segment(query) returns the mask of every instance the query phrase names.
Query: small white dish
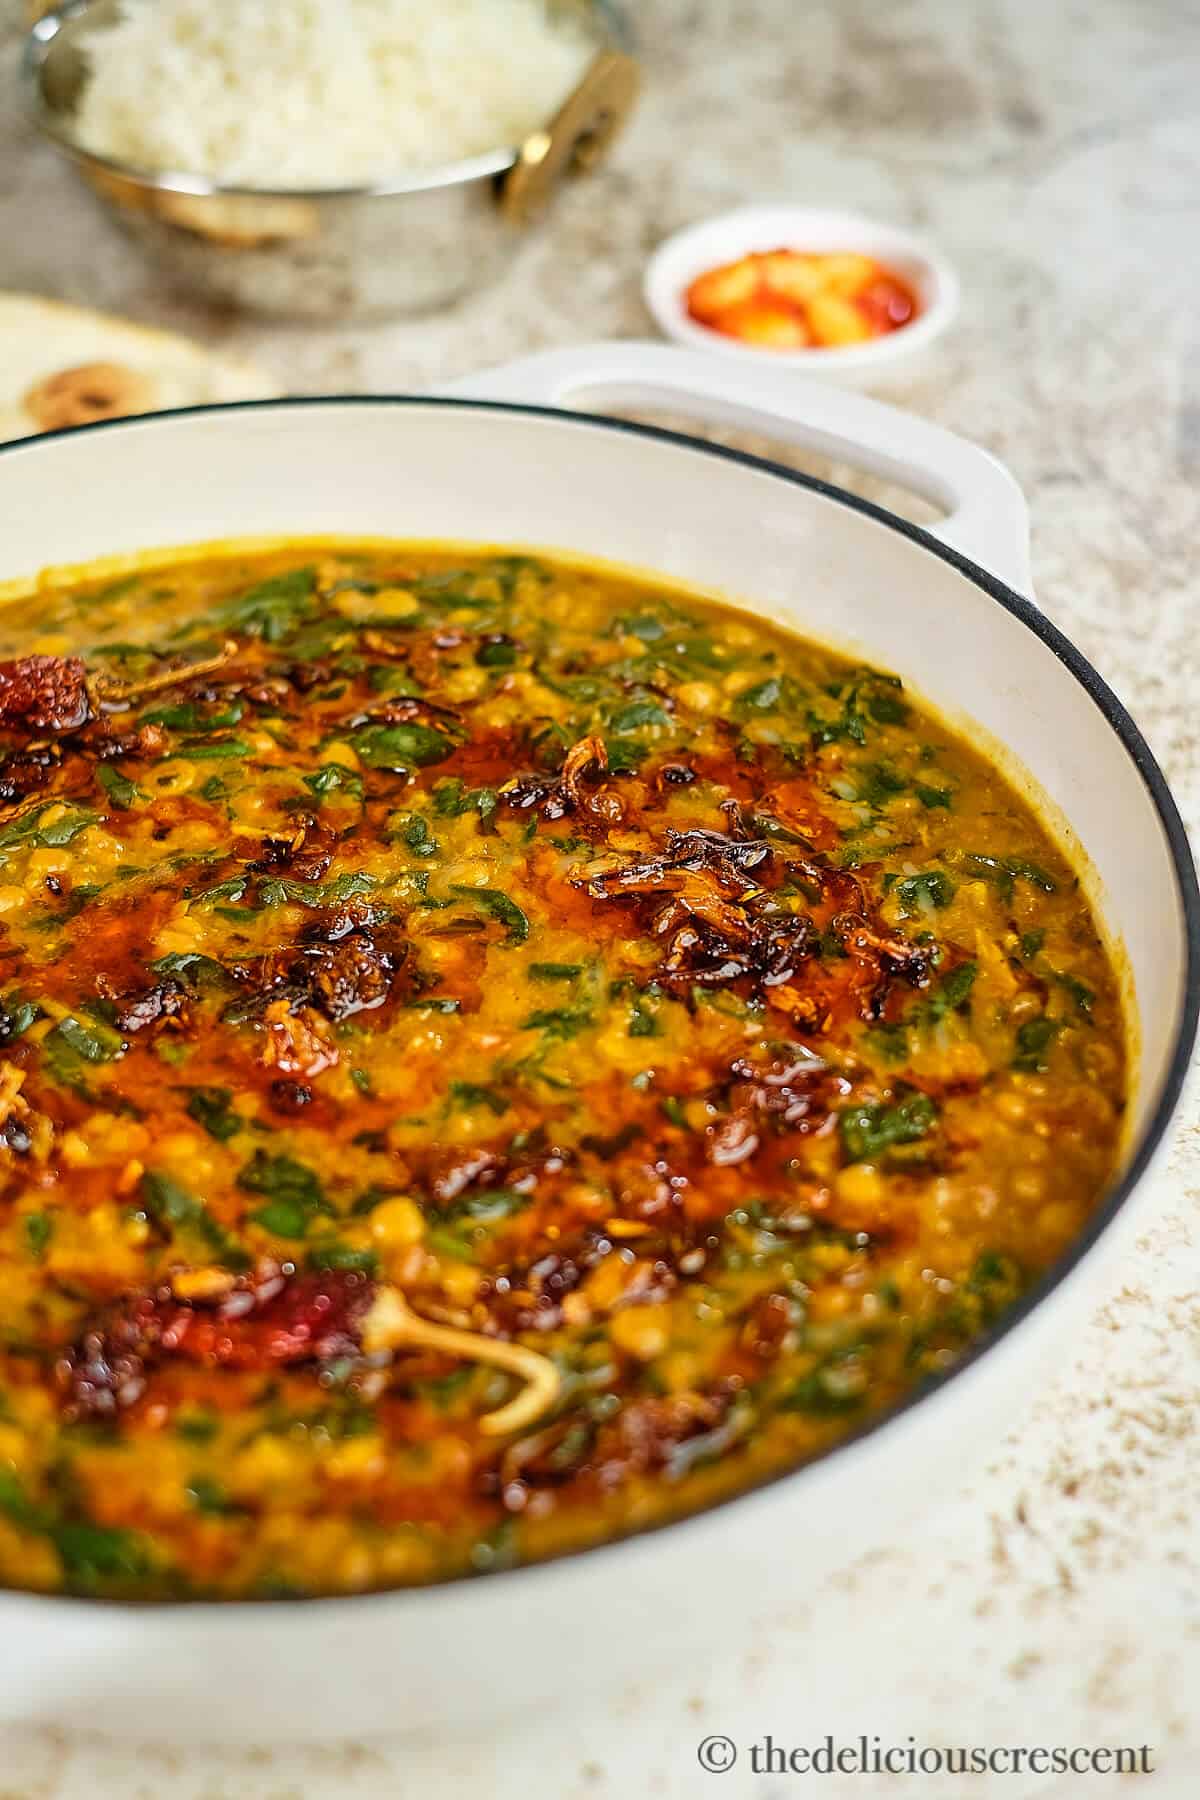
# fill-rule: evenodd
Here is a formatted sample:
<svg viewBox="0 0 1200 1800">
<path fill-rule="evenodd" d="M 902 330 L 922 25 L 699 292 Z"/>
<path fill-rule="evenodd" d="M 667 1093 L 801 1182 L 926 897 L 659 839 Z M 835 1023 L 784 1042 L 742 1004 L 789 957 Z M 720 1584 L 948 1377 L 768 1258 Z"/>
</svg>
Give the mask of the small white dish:
<svg viewBox="0 0 1200 1800">
<path fill-rule="evenodd" d="M 645 301 L 663 333 L 677 342 L 745 362 L 767 363 L 850 384 L 864 382 L 927 349 L 946 329 L 958 310 L 959 283 L 951 264 L 925 240 L 909 232 L 850 212 L 785 205 L 762 205 L 738 209 L 686 229 L 665 240 L 648 264 L 644 280 Z M 856 251 L 873 256 L 910 283 L 920 308 L 914 321 L 875 339 L 842 347 L 781 350 L 742 343 L 691 318 L 685 298 L 691 282 L 703 273 L 748 254 L 783 248 L 805 251 Z"/>
</svg>

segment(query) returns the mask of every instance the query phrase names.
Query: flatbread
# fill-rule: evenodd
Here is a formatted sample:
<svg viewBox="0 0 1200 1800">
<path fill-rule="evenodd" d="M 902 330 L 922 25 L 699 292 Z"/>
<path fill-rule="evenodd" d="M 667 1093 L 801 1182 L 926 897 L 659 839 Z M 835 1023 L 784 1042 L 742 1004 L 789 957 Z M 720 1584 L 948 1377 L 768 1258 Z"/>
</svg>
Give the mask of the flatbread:
<svg viewBox="0 0 1200 1800">
<path fill-rule="evenodd" d="M 179 335 L 136 325 L 122 319 L 31 295 L 0 293 L 0 442 L 105 419 L 201 404 L 274 397 L 281 391 L 269 376 L 251 365 L 209 349 Z"/>
</svg>

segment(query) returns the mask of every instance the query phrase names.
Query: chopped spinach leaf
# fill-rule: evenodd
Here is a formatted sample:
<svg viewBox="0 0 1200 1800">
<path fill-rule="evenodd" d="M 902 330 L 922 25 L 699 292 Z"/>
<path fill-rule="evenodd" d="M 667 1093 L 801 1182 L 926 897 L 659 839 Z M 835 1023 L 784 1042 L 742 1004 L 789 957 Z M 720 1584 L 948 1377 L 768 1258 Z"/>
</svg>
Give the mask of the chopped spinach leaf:
<svg viewBox="0 0 1200 1800">
<path fill-rule="evenodd" d="M 946 975 L 939 985 L 917 1010 L 921 1018 L 936 1022 L 963 1004 L 969 996 L 977 975 L 977 963 L 968 960 Z"/>
<path fill-rule="evenodd" d="M 193 700 L 154 708 L 141 715 L 139 725 L 159 724 L 178 731 L 196 733 L 206 733 L 231 727 L 240 722 L 245 712 L 244 703 L 236 699 L 214 711 L 207 712 Z"/>
<path fill-rule="evenodd" d="M 149 1559 L 145 1549 L 136 1535 L 124 1529 L 103 1527 L 86 1522 L 66 1521 L 52 1526 L 50 1534 L 61 1560 L 66 1578 L 79 1588 L 94 1590 L 139 1580 L 149 1572 Z"/>
<path fill-rule="evenodd" d="M 413 855 L 424 858 L 432 858 L 438 856 L 439 844 L 430 834 L 428 821 L 421 814 L 400 812 L 394 815 L 388 829 L 390 841 L 401 841 L 412 851 Z"/>
<path fill-rule="evenodd" d="M 871 1366 L 865 1343 L 857 1342 L 831 1351 L 822 1357 L 813 1368 L 793 1385 L 780 1402 L 782 1411 L 797 1411 L 821 1417 L 835 1416 L 857 1410 L 866 1400 L 871 1378 Z"/>
<path fill-rule="evenodd" d="M 97 820 L 97 814 L 82 808 L 68 809 L 65 816 L 41 826 L 36 835 L 36 843 L 46 847 L 60 847 L 70 844 L 79 833 Z"/>
<path fill-rule="evenodd" d="M 510 1108 L 507 1099 L 493 1088 L 480 1084 L 459 1080 L 451 1080 L 450 1091 L 453 1100 L 466 1109 L 485 1107 L 498 1117 Z"/>
<path fill-rule="evenodd" d="M 213 1478 L 205 1475 L 196 1475 L 187 1483 L 186 1494 L 193 1507 L 201 1513 L 213 1516 L 225 1516 L 237 1510 L 224 1487 Z"/>
<path fill-rule="evenodd" d="M 908 1059 L 910 1046 L 908 1027 L 902 1022 L 883 1022 L 869 1027 L 869 1041 L 885 1062 L 894 1065 L 902 1064 Z"/>
<path fill-rule="evenodd" d="M 368 768 L 405 772 L 415 767 L 424 767 L 446 759 L 453 752 L 453 742 L 445 733 L 415 722 L 390 725 L 379 724 L 365 726 L 354 733 L 351 740 L 356 753 Z"/>
<path fill-rule="evenodd" d="M 667 627 L 660 619 L 652 614 L 624 614 L 618 616 L 613 623 L 612 630 L 614 635 L 632 636 L 644 643 L 656 643 L 666 635 Z"/>
<path fill-rule="evenodd" d="M 251 1215 L 256 1222 L 275 1235 L 289 1239 L 305 1237 L 313 1216 L 331 1211 L 318 1177 L 307 1165 L 287 1156 L 271 1157 L 260 1149 L 237 1177 L 239 1185 L 251 1192 L 267 1195 L 267 1203 Z"/>
<path fill-rule="evenodd" d="M 521 1022 L 521 1029 L 534 1029 L 542 1031 L 547 1037 L 564 1040 L 572 1038 L 592 1024 L 592 1014 L 586 1007 L 537 1010 Z"/>
<path fill-rule="evenodd" d="M 98 821 L 99 815 L 92 810 L 62 802 L 48 802 L 0 827 L 0 853 L 22 845 L 33 847 L 62 847 L 70 844 L 79 833 Z M 43 823 L 50 811 L 58 812 L 60 816 Z M 0 854 L 0 865 L 7 859 Z"/>
<path fill-rule="evenodd" d="M 0 1045 L 10 1044 L 20 1038 L 41 1015 L 41 1008 L 36 1002 L 23 1001 L 15 994 L 0 999 Z"/>
<path fill-rule="evenodd" d="M 628 1033 L 629 1037 L 651 1037 L 659 1035 L 659 1025 L 656 1006 L 650 996 L 643 994 L 635 997 L 631 1006 Z"/>
<path fill-rule="evenodd" d="M 616 775 L 634 773 L 646 759 L 647 747 L 638 740 L 628 737 L 613 736 L 605 739 L 605 749 L 610 773 Z"/>
<path fill-rule="evenodd" d="M 178 756 L 191 761 L 229 759 L 250 757 L 250 747 L 243 740 L 235 738 L 189 738 L 182 741 L 178 748 Z"/>
<path fill-rule="evenodd" d="M 352 798 L 361 798 L 363 793 L 363 782 L 360 774 L 337 763 L 325 763 L 315 772 L 303 777 L 304 782 L 313 794 L 322 799 L 331 794 L 343 793 Z"/>
<path fill-rule="evenodd" d="M 955 884 L 945 871 L 934 869 L 902 878 L 894 884 L 894 891 L 906 916 L 911 917 L 928 910 L 945 908 L 954 897 Z"/>
<path fill-rule="evenodd" d="M 968 877 L 987 881 L 995 886 L 1002 899 L 1012 901 L 1017 879 L 1023 879 L 1047 893 L 1057 892 L 1057 881 L 1039 866 L 1023 858 L 999 858 L 987 854 L 947 851 L 945 856 Z"/>
<path fill-rule="evenodd" d="M 288 572 L 261 582 L 225 605 L 217 614 L 217 622 L 222 628 L 234 629 L 272 644 L 280 643 L 313 613 L 316 581 L 314 568 L 308 567 Z"/>
<path fill-rule="evenodd" d="M 250 1259 L 222 1225 L 214 1218 L 203 1200 L 193 1194 L 165 1172 L 150 1170 L 143 1176 L 141 1186 L 142 1202 L 148 1214 L 162 1225 L 198 1235 L 213 1258 L 228 1268 L 239 1272 L 248 1267 Z"/>
<path fill-rule="evenodd" d="M 495 1223 L 521 1212 L 531 1204 L 531 1196 L 512 1188 L 497 1187 L 460 1197 L 438 1209 L 436 1216 L 441 1223 L 466 1222 L 481 1225 Z"/>
<path fill-rule="evenodd" d="M 510 669 L 516 665 L 520 657 L 520 646 L 504 634 L 497 633 L 486 636 L 476 649 L 475 662 L 482 667 L 501 669 Z"/>
<path fill-rule="evenodd" d="M 174 1429 L 177 1435 L 187 1441 L 197 1443 L 210 1442 L 219 1432 L 220 1422 L 218 1416 L 212 1412 L 196 1409 L 182 1412 L 175 1418 Z"/>
<path fill-rule="evenodd" d="M 932 1100 L 922 1093 L 914 1092 L 893 1104 L 867 1104 L 844 1108 L 837 1119 L 845 1159 L 851 1163 L 876 1159 L 895 1146 L 908 1144 L 924 1137 L 936 1123 L 936 1109 Z"/>
<path fill-rule="evenodd" d="M 783 680 L 776 676 L 772 676 L 742 691 L 737 700 L 737 710 L 741 712 L 767 712 L 774 711 L 784 703 L 785 691 Z"/>
<path fill-rule="evenodd" d="M 453 777 L 439 781 L 433 788 L 433 801 L 435 814 L 440 817 L 457 817 L 473 811 L 477 812 L 485 826 L 495 813 L 499 804 L 497 792 L 489 787 L 467 789 L 461 778 Z"/>
<path fill-rule="evenodd" d="M 274 878 L 263 881 L 260 890 L 260 904 L 267 908 L 294 902 L 313 909 L 326 906 L 372 892 L 378 884 L 374 877 L 359 872 L 348 872 L 323 883 L 304 882 L 281 878 Z"/>
<path fill-rule="evenodd" d="M 626 734 L 648 726 L 667 729 L 671 724 L 670 716 L 658 701 L 650 700 L 635 700 L 619 708 L 609 720 L 609 728 L 618 735 Z"/>
<path fill-rule="evenodd" d="M 313 1248 L 309 1253 L 309 1266 L 316 1271 L 343 1271 L 376 1275 L 379 1269 L 378 1257 L 374 1249 L 351 1246 L 334 1240 Z"/>
<path fill-rule="evenodd" d="M 215 960 L 197 952 L 167 954 L 150 965 L 153 972 L 178 981 L 191 992 L 196 993 L 225 985 L 229 979 L 220 963 Z"/>
<path fill-rule="evenodd" d="M 191 1090 L 187 1106 L 187 1113 L 216 1140 L 226 1142 L 242 1128 L 244 1121 L 232 1107 L 232 1091 L 222 1087 L 199 1087 Z"/>
<path fill-rule="evenodd" d="M 77 1060 L 94 1065 L 109 1062 L 120 1056 L 125 1046 L 120 1034 L 107 1024 L 94 1019 L 84 1019 L 74 1015 L 69 1015 L 59 1021 L 43 1041 L 43 1050 L 51 1059 L 64 1051 Z"/>
<path fill-rule="evenodd" d="M 1091 1016 L 1096 997 L 1094 990 L 1088 985 L 1070 973 L 1054 970 L 1051 974 L 1051 979 L 1071 996 L 1079 1013 L 1087 1017 Z"/>
<path fill-rule="evenodd" d="M 24 1230 L 26 1242 L 31 1257 L 35 1260 L 41 1260 L 53 1234 L 54 1226 L 54 1217 L 44 1212 L 35 1212 L 24 1215 Z"/>
<path fill-rule="evenodd" d="M 530 933 L 530 923 L 525 913 L 505 894 L 499 890 L 486 887 L 478 888 L 462 884 L 453 884 L 452 892 L 462 898 L 473 902 L 506 927 L 508 941 L 514 943 L 527 941 Z"/>
<path fill-rule="evenodd" d="M 97 780 L 114 806 L 119 810 L 128 810 L 142 795 L 135 783 L 110 764 L 99 764 L 96 769 Z"/>
<path fill-rule="evenodd" d="M 906 791 L 908 784 L 903 775 L 888 763 L 881 762 L 872 765 L 864 771 L 865 778 L 859 787 L 855 797 L 875 809 L 881 809 L 898 795 Z"/>
<path fill-rule="evenodd" d="M 826 691 L 828 698 L 841 703 L 841 712 L 831 717 L 823 704 L 809 709 L 808 722 L 814 745 L 819 748 L 833 743 L 850 742 L 864 747 L 868 741 L 868 724 L 897 725 L 905 723 L 910 711 L 901 698 L 902 684 L 898 678 L 867 669 L 859 672 L 848 681 L 833 682 Z"/>
<path fill-rule="evenodd" d="M 1016 1070 L 1028 1073 L 1044 1073 L 1048 1067 L 1048 1055 L 1051 1045 L 1064 1027 L 1061 1021 L 1042 1015 L 1021 1023 L 1016 1033 L 1016 1048 L 1012 1066 Z"/>
<path fill-rule="evenodd" d="M 242 901 L 248 886 L 248 877 L 244 874 L 221 881 L 205 889 L 184 891 L 192 906 L 209 905 L 223 900 Z"/>
</svg>

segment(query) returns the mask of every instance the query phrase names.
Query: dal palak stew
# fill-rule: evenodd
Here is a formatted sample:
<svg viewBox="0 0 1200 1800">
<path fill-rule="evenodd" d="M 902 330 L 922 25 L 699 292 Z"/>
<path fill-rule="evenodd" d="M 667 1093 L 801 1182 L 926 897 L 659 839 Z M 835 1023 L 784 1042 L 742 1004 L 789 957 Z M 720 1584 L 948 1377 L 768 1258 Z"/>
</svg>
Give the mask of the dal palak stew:
<svg viewBox="0 0 1200 1800">
<path fill-rule="evenodd" d="M 1114 1172 L 1127 1079 L 1119 983 L 1075 871 L 1006 778 L 880 671 L 847 662 L 754 618 L 593 566 L 429 547 L 323 544 L 161 561 L 122 578 L 43 581 L 33 646 L 23 606 L 0 629 L 0 1582 L 136 1599 L 335 1593 L 414 1583 L 538 1559 L 687 1513 L 818 1454 L 961 1354 L 1073 1240 Z"/>
</svg>

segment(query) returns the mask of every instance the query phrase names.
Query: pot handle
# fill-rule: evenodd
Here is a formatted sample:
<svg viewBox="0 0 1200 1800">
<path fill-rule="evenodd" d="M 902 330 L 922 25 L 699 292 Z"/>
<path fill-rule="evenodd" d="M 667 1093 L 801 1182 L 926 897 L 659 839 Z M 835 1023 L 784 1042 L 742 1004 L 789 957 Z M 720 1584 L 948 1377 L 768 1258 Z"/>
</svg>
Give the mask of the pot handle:
<svg viewBox="0 0 1200 1800">
<path fill-rule="evenodd" d="M 587 170 L 598 164 L 624 126 L 636 102 L 640 81 L 639 67 L 633 57 L 615 48 L 599 51 L 576 88 L 546 127 L 534 132 L 521 145 L 514 164 L 500 187 L 500 205 L 505 216 L 516 225 L 526 225 L 545 209 L 557 185 L 570 170 Z"/>
<path fill-rule="evenodd" d="M 734 369 L 700 352 L 649 342 L 615 341 L 574 348 L 546 350 L 497 369 L 462 379 L 440 390 L 451 397 L 565 407 L 575 403 L 662 407 L 705 423 L 732 425 L 836 457 L 893 482 L 944 509 L 944 516 L 926 530 L 1027 597 L 1031 592 L 1028 513 L 1023 494 L 1010 472 L 990 453 L 931 422 L 855 392 L 767 367 Z"/>
</svg>

